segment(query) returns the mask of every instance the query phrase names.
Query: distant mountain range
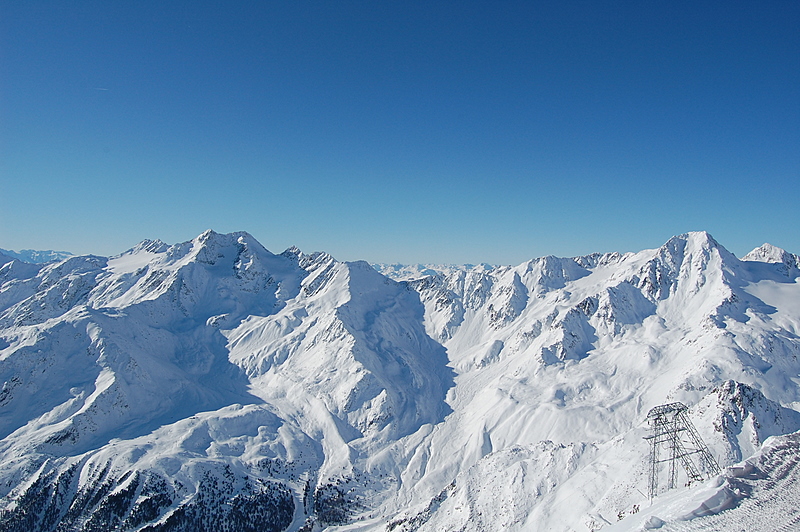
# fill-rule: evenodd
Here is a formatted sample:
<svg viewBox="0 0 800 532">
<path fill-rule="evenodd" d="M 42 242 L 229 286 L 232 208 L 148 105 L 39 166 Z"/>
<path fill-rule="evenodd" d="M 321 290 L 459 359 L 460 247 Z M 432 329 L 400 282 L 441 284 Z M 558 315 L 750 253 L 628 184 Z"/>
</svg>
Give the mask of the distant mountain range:
<svg viewBox="0 0 800 532">
<path fill-rule="evenodd" d="M 779 530 L 797 520 L 800 407 L 800 257 L 766 243 L 739 260 L 704 231 L 675 236 L 658 249 L 567 258 L 541 257 L 516 266 L 410 266 L 341 262 L 324 253 L 306 254 L 295 248 L 274 255 L 247 233 L 219 234 L 209 230 L 190 241 L 172 245 L 148 240 L 115 257 L 70 256 L 43 264 L 0 256 L 0 529 L 6 531 L 296 531 L 579 530 L 704 529 L 757 513 L 748 530 Z M 710 480 L 647 500 L 648 452 L 646 414 L 653 406 L 675 401 L 688 405 L 689 417 L 723 469 L 750 459 Z"/>
<path fill-rule="evenodd" d="M 17 252 L 0 248 L 0 255 L 4 255 L 8 257 L 17 259 L 26 262 L 38 264 L 62 260 L 74 255 L 68 252 L 48 250 L 44 251 L 38 250 L 32 250 L 28 249 Z"/>
</svg>

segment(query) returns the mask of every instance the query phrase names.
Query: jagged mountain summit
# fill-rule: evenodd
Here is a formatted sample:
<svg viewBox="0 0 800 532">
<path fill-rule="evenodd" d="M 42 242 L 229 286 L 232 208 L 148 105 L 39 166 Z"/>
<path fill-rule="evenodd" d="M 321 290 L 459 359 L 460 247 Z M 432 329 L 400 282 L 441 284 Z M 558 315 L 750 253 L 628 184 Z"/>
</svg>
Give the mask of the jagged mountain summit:
<svg viewBox="0 0 800 532">
<path fill-rule="evenodd" d="M 690 416 L 723 468 L 759 452 L 768 438 L 800 430 L 800 336 L 800 258 L 767 243 L 739 260 L 706 233 L 680 234 L 656 250 L 569 258 L 543 257 L 515 266 L 377 267 L 402 281 L 392 280 L 365 262 L 339 262 L 326 253 L 305 254 L 295 248 L 273 255 L 247 233 L 218 234 L 209 230 L 191 241 L 173 245 L 148 240 L 115 257 L 79 256 L 41 265 L 0 257 L 0 529 L 12 531 L 177 530 L 596 530 L 644 505 L 646 412 L 657 404 L 680 400 L 690 407 Z"/>
</svg>

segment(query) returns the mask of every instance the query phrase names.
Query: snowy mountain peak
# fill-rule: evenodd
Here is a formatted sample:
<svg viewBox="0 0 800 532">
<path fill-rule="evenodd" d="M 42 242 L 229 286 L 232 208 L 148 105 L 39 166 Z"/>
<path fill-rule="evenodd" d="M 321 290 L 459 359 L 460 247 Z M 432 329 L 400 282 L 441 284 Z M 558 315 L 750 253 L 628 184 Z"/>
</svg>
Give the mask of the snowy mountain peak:
<svg viewBox="0 0 800 532">
<path fill-rule="evenodd" d="M 621 254 L 618 252 L 609 252 L 605 253 L 595 253 L 583 256 L 572 258 L 576 263 L 584 268 L 588 269 L 595 268 L 599 266 L 606 266 L 617 263 L 621 260 L 625 258 L 626 255 Z"/>
<path fill-rule="evenodd" d="M 686 233 L 672 237 L 668 242 L 675 240 L 682 240 L 693 243 L 695 246 L 704 247 L 720 247 L 720 244 L 715 240 L 711 234 L 706 231 L 691 231 Z"/>
<path fill-rule="evenodd" d="M 169 247 L 170 246 L 158 239 L 153 240 L 145 239 L 123 254 L 135 254 L 140 252 L 144 252 L 156 254 L 166 252 Z"/>
<path fill-rule="evenodd" d="M 746 261 L 752 261 L 772 263 L 777 263 L 784 262 L 785 259 L 789 254 L 783 249 L 768 243 L 765 243 L 760 246 L 747 253 L 741 260 Z"/>
<path fill-rule="evenodd" d="M 800 267 L 800 263 L 797 256 L 790 253 L 779 247 L 766 243 L 754 249 L 742 258 L 742 261 L 747 261 L 784 264 L 788 267 Z"/>
<path fill-rule="evenodd" d="M 664 245 L 659 248 L 659 255 L 668 259 L 672 265 L 677 265 L 686 258 L 690 258 L 698 266 L 703 266 L 712 256 L 716 256 L 727 262 L 733 261 L 738 263 L 738 259 L 720 244 L 708 233 L 704 231 L 692 232 L 672 237 Z"/>
<path fill-rule="evenodd" d="M 262 245 L 246 232 L 237 232 L 226 234 L 217 233 L 209 229 L 191 241 L 191 246 L 190 256 L 196 261 L 210 265 L 216 264 L 221 258 L 224 262 L 232 257 L 236 257 L 245 252 L 252 254 L 273 256 Z"/>
<path fill-rule="evenodd" d="M 693 297 L 706 287 L 705 291 L 717 301 L 717 294 L 724 294 L 723 299 L 729 295 L 729 278 L 739 266 L 739 260 L 705 231 L 688 233 L 673 237 L 653 252 L 642 252 L 636 255 L 647 259 L 631 279 L 631 282 L 642 290 L 646 297 L 654 301 L 664 300 L 677 293 L 682 292 L 681 299 L 688 296 L 700 303 L 702 298 Z"/>
<path fill-rule="evenodd" d="M 298 263 L 303 254 L 301 250 L 295 246 L 291 246 L 281 253 L 281 257 L 282 256 L 289 258 Z"/>
</svg>

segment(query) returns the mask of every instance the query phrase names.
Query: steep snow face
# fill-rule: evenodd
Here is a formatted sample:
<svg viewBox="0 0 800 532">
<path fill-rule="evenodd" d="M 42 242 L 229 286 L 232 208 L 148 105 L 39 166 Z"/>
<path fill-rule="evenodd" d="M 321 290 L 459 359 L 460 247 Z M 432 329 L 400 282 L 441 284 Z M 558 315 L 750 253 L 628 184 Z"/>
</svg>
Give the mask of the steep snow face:
<svg viewBox="0 0 800 532">
<path fill-rule="evenodd" d="M 299 397 L 310 396 L 322 401 L 326 410 L 347 424 L 346 440 L 372 435 L 392 439 L 414 432 L 423 424 L 440 422 L 448 410 L 444 401 L 446 392 L 453 383 L 444 349 L 429 338 L 422 327 L 423 309 L 415 292 L 378 274 L 366 262 L 338 263 L 325 254 L 301 262 L 310 274 L 302 283 L 301 294 L 279 312 L 267 317 L 252 317 L 237 328 L 225 332 L 229 339 L 230 359 L 245 369 L 253 384 L 253 392 L 268 400 L 279 401 L 281 396 L 290 394 L 296 402 Z"/>
<path fill-rule="evenodd" d="M 115 257 L 72 257 L 57 263 L 34 265 L 0 257 L 0 492 L 0 528 L 7 530 L 291 530 L 532 530 L 596 530 L 642 506 L 646 485 L 646 412 L 657 404 L 680 400 L 721 465 L 727 466 L 759 450 L 768 438 L 800 429 L 800 316 L 797 256 L 764 245 L 740 261 L 705 232 L 679 235 L 658 249 L 570 258 L 543 257 L 515 266 L 371 266 L 363 262 L 343 263 L 324 253 L 305 254 L 295 248 L 273 255 L 246 233 L 219 234 L 209 231 L 176 246 L 148 240 Z"/>
</svg>

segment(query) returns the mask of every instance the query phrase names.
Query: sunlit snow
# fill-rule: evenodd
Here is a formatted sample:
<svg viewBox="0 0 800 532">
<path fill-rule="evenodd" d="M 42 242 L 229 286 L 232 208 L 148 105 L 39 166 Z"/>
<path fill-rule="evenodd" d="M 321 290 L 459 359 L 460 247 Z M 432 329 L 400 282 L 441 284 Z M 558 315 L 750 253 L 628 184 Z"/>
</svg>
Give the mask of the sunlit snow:
<svg viewBox="0 0 800 532">
<path fill-rule="evenodd" d="M 762 501 L 770 501 L 770 478 L 792 491 L 799 452 L 796 436 L 780 436 L 800 430 L 800 300 L 798 256 L 765 244 L 740 261 L 705 232 L 676 236 L 659 249 L 571 258 L 541 257 L 516 266 L 411 266 L 340 262 L 325 253 L 269 252 L 247 233 L 218 234 L 209 230 L 191 241 L 170 246 L 150 240 L 112 258 L 84 256 L 38 266 L 4 257 L 0 272 L 0 524 L 5 530 L 186 529 L 291 530 L 638 530 L 648 528 L 702 530 Z M 647 411 L 672 400 L 688 404 L 690 417 L 723 469 L 750 460 L 706 482 L 647 499 Z M 790 522 L 766 519 L 762 530 Z"/>
</svg>

